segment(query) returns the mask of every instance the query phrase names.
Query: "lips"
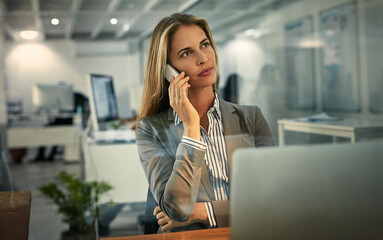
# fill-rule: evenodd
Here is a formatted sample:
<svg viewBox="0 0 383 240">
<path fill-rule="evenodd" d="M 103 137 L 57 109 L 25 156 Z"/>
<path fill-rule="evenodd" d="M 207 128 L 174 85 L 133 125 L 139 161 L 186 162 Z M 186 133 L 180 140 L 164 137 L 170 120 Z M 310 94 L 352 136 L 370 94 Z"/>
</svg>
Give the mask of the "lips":
<svg viewBox="0 0 383 240">
<path fill-rule="evenodd" d="M 210 67 L 205 69 L 201 72 L 200 72 L 198 76 L 206 76 L 210 75 L 213 70 L 213 67 Z"/>
</svg>

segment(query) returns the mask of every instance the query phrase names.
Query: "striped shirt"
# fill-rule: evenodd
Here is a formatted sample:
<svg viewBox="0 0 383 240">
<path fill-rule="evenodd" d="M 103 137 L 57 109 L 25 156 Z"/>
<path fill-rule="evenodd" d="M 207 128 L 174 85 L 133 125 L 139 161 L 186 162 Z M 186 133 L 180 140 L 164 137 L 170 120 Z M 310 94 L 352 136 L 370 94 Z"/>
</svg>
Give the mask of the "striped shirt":
<svg viewBox="0 0 383 240">
<path fill-rule="evenodd" d="M 209 109 L 207 113 L 209 124 L 208 133 L 204 128 L 200 126 L 201 137 L 200 141 L 187 137 L 182 137 L 181 143 L 188 145 L 194 148 L 206 151 L 205 157 L 205 161 L 208 171 L 209 176 L 214 192 L 215 200 L 230 200 L 229 191 L 228 169 L 226 147 L 224 136 L 222 121 L 222 117 L 218 98 L 216 94 L 213 107 Z M 209 222 L 211 227 L 217 227 L 214 210 L 211 202 L 204 202 L 205 205 Z M 176 126 L 182 122 L 179 116 L 173 111 L 175 118 L 175 124 Z"/>
</svg>

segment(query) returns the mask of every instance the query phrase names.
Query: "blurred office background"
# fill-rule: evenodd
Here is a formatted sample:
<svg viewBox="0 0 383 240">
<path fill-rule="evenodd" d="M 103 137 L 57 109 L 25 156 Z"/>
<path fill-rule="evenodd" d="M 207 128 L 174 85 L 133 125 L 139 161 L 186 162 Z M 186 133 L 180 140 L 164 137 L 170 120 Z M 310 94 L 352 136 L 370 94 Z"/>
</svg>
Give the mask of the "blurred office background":
<svg viewBox="0 0 383 240">
<path fill-rule="evenodd" d="M 48 201 L 36 190 L 38 186 L 52 180 L 62 169 L 87 179 L 90 171 L 93 179 L 101 179 L 103 169 L 92 160 L 93 154 L 83 153 L 95 146 L 77 139 L 72 142 L 81 146 L 77 155 L 68 162 L 61 154 L 51 161 L 32 163 L 39 151 L 38 146 L 27 147 L 16 164 L 15 159 L 20 152 L 9 153 L 7 133 L 10 128 L 48 125 L 51 120 L 41 115 L 41 107 L 33 98 L 33 89 L 40 85 L 69 85 L 72 91 L 89 100 L 90 95 L 87 77 L 89 73 L 105 74 L 113 77 L 120 118 L 133 119 L 138 110 L 151 31 L 160 19 L 174 12 L 189 13 L 206 19 L 209 23 L 218 49 L 219 61 L 219 91 L 222 97 L 236 103 L 260 106 L 270 127 L 275 143 L 279 142 L 278 119 L 305 117 L 324 112 L 330 116 L 383 123 L 383 47 L 383 0 L 258 0 L 254 1 L 248 0 L 2 0 L 0 8 L 0 23 L 2 30 L 0 34 L 0 120 L 2 160 L 2 191 L 9 185 L 15 190 L 32 190 L 31 222 L 29 232 L 29 239 L 58 239 L 66 226 L 62 223 L 54 205 L 47 205 Z M 128 205 L 111 220 L 109 236 L 142 234 L 138 218 L 144 209 L 137 200 L 137 204 Z M 333 142 L 333 137 L 290 132 L 285 135 L 286 144 L 310 144 Z M 78 126 L 79 135 L 83 134 L 87 123 L 80 120 L 68 123 Z M 110 153 L 105 161 L 116 169 L 124 167 L 113 161 L 114 155 Z M 65 111 L 85 115 L 82 106 Z M 125 176 L 122 172 L 112 184 L 119 185 L 119 178 L 122 182 Z M 345 142 L 350 139 L 340 137 L 337 141 Z M 107 171 L 113 172 L 113 167 Z"/>
</svg>

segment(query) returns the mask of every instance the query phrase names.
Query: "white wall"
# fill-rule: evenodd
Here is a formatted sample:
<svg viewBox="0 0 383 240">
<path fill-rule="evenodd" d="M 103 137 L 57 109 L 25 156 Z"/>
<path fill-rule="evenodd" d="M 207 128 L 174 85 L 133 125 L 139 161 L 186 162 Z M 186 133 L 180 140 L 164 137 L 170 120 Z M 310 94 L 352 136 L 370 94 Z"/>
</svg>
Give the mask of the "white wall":
<svg viewBox="0 0 383 240">
<path fill-rule="evenodd" d="M 31 87 L 37 83 L 57 83 L 61 81 L 67 82 L 73 84 L 74 90 L 88 95 L 86 77 L 88 73 L 95 73 L 112 75 L 114 78 L 120 113 L 122 117 L 126 117 L 130 116 L 129 101 L 129 92 L 128 88 L 139 83 L 139 55 L 135 48 L 137 44 L 129 44 L 126 42 L 107 42 L 85 43 L 77 43 L 70 41 L 48 41 L 39 43 L 6 43 L 5 49 L 5 54 L 6 86 L 9 94 L 13 96 L 19 96 L 23 98 L 24 112 L 33 112 L 34 110 L 31 101 Z"/>
</svg>

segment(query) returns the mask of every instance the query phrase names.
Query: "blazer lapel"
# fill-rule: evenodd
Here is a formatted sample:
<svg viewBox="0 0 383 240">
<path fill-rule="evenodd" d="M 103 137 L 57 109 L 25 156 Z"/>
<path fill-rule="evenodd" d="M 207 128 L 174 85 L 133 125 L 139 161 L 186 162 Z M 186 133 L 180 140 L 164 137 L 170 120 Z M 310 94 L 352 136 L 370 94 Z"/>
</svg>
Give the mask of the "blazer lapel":
<svg viewBox="0 0 383 240">
<path fill-rule="evenodd" d="M 205 165 L 204 163 L 201 170 L 201 181 L 210 200 L 215 200 L 215 197 L 213 188 L 211 183 L 209 177 L 207 169 L 206 163 L 205 161 Z"/>
<path fill-rule="evenodd" d="M 226 146 L 227 152 L 228 170 L 229 178 L 230 180 L 231 167 L 232 155 L 235 150 L 239 148 L 247 148 L 255 146 L 254 141 L 251 137 L 245 123 L 245 120 L 234 106 L 234 105 L 225 101 L 220 98 L 220 104 L 221 108 L 223 129 L 225 137 Z"/>
<path fill-rule="evenodd" d="M 228 170 L 229 177 L 230 179 L 231 166 L 232 154 L 235 150 L 241 146 L 241 131 L 239 121 L 239 117 L 236 113 L 236 109 L 230 104 L 220 99 L 221 112 L 222 116 L 223 131 L 224 131 L 226 147 L 227 152 Z"/>
</svg>

